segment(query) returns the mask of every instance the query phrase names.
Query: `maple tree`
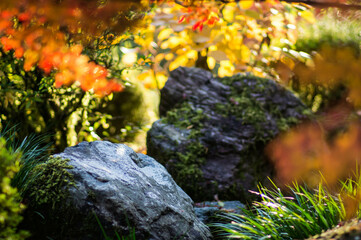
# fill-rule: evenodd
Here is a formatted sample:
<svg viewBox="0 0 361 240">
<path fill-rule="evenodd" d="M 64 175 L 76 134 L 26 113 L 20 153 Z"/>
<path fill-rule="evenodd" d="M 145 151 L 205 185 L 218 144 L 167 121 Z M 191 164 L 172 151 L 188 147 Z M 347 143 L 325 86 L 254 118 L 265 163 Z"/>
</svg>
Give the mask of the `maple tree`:
<svg viewBox="0 0 361 240">
<path fill-rule="evenodd" d="M 55 86 L 59 87 L 64 84 L 69 85 L 76 81 L 79 83 L 81 88 L 86 91 L 93 88 L 95 93 L 99 95 L 103 95 L 108 94 L 113 91 L 120 91 L 123 87 L 114 80 L 107 80 L 109 74 L 107 69 L 90 61 L 89 57 L 82 54 L 83 46 L 80 44 L 89 42 L 104 33 L 105 30 L 117 29 L 119 31 L 123 31 L 125 27 L 131 25 L 136 21 L 136 17 L 132 18 L 127 16 L 132 7 L 140 5 L 137 1 L 114 1 L 104 4 L 98 1 L 63 1 L 59 3 L 51 1 L 2 1 L 0 5 L 1 12 L 0 13 L 0 40 L 4 51 L 14 50 L 15 57 L 20 58 L 24 57 L 24 70 L 29 71 L 35 64 L 48 75 L 52 70 L 56 70 L 55 81 Z M 72 46 L 68 46 L 67 42 L 74 42 Z M 91 21 L 98 18 L 101 21 Z M 22 12 L 21 9 L 27 9 Z"/>
<path fill-rule="evenodd" d="M 123 81 L 118 77 L 120 69 L 110 67 L 115 64 L 111 57 L 104 58 L 104 53 L 100 54 L 100 47 L 98 39 L 109 37 L 111 30 L 115 33 L 121 33 L 125 28 L 135 25 L 139 18 L 133 10 L 138 10 L 142 8 L 140 1 L 110 1 L 106 2 L 95 1 L 0 1 L 0 52 L 2 61 L 0 63 L 1 112 L 0 117 L 2 127 L 16 125 L 21 127 L 18 133 L 20 139 L 34 132 L 51 134 L 51 139 L 59 149 L 64 149 L 70 143 L 75 144 L 73 137 L 68 133 L 77 131 L 76 138 L 94 140 L 90 137 L 94 127 L 89 124 L 104 123 L 104 115 L 93 111 L 100 101 L 92 96 L 104 96 L 124 89 Z"/>
</svg>

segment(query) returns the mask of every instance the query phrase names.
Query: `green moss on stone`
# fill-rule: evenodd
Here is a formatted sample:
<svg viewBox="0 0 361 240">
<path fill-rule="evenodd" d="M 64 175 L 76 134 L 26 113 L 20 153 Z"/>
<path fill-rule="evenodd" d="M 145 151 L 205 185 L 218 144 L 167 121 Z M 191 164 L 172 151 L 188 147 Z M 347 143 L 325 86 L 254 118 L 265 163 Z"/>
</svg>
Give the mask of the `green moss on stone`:
<svg viewBox="0 0 361 240">
<path fill-rule="evenodd" d="M 92 213 L 84 213 L 75 206 L 71 200 L 69 189 L 76 186 L 74 178 L 72 174 L 67 170 L 74 168 L 69 163 L 70 159 L 63 159 L 59 157 L 50 157 L 47 161 L 38 165 L 33 169 L 26 199 L 29 203 L 29 208 L 26 210 L 24 228 L 30 230 L 32 234 L 31 239 L 52 239 L 56 240 L 67 239 L 102 239 L 102 234 Z M 95 194 L 88 191 L 89 198 L 94 198 Z"/>
<path fill-rule="evenodd" d="M 174 167 L 176 171 L 175 172 L 175 177 L 179 182 L 181 186 L 185 191 L 193 196 L 197 195 L 199 189 L 198 183 L 203 180 L 203 174 L 200 168 L 205 162 L 206 149 L 201 143 L 196 141 L 191 143 L 186 146 L 184 153 L 177 152 L 176 156 L 178 160 Z"/>
<path fill-rule="evenodd" d="M 30 195 L 29 195 L 33 202 L 33 204 L 40 205 L 46 204 L 47 205 L 51 205 L 53 209 L 57 204 L 61 203 L 67 199 L 69 194 L 68 191 L 70 186 L 75 186 L 74 177 L 66 170 L 74 168 L 68 164 L 69 159 L 64 159 L 57 157 L 50 157 L 47 161 L 36 166 L 33 171 L 32 174 L 31 191 Z"/>
<path fill-rule="evenodd" d="M 266 113 L 269 113 L 276 121 L 277 126 L 280 131 L 285 131 L 291 126 L 296 124 L 300 121 L 294 117 L 288 117 L 287 119 L 276 104 L 271 106 L 265 102 L 258 101 L 257 98 L 264 96 L 269 96 L 273 95 L 272 90 L 275 83 L 267 79 L 254 76 L 246 76 L 236 75 L 231 77 L 226 77 L 218 79 L 224 84 L 230 86 L 231 90 L 231 94 L 229 96 L 229 102 L 224 104 L 216 104 L 216 111 L 220 114 L 226 117 L 229 116 L 233 116 L 241 120 L 246 125 L 252 125 L 256 131 L 255 136 L 255 140 L 258 141 L 267 142 L 276 133 L 270 132 L 265 132 L 263 125 L 267 121 L 267 117 Z M 306 113 L 303 107 L 302 109 L 298 109 L 300 113 Z"/>
<path fill-rule="evenodd" d="M 170 172 L 175 180 L 187 193 L 193 195 L 199 193 L 199 188 L 198 183 L 203 180 L 203 174 L 200 166 L 205 163 L 206 147 L 201 143 L 200 139 L 203 135 L 200 130 L 204 127 L 203 123 L 208 117 L 204 114 L 202 109 L 196 108 L 189 103 L 184 102 L 179 107 L 167 112 L 167 116 L 162 119 L 163 123 L 171 124 L 180 129 L 188 129 L 187 145 L 185 147 L 184 151 L 175 153 L 171 153 L 169 157 L 176 160 L 174 163 L 168 163 L 170 166 Z"/>
<path fill-rule="evenodd" d="M 203 110 L 199 108 L 196 108 L 190 104 L 186 102 L 184 102 L 178 107 L 171 110 L 167 112 L 167 115 L 162 120 L 163 123 L 170 124 L 174 125 L 175 127 L 182 128 L 188 128 L 199 129 L 203 127 L 203 122 L 207 117 L 203 112 Z"/>
</svg>

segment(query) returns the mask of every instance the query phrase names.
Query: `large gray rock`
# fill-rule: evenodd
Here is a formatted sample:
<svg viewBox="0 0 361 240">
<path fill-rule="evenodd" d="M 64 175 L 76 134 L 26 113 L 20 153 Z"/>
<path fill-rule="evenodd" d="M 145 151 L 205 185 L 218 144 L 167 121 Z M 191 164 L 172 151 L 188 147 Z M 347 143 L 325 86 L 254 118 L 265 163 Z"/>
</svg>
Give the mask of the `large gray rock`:
<svg viewBox="0 0 361 240">
<path fill-rule="evenodd" d="M 73 147 L 66 148 L 64 152 L 54 156 L 66 159 L 70 159 L 69 164 L 74 168 L 67 170 L 73 175 L 76 187 L 70 187 L 69 202 L 76 212 L 84 215 L 82 219 L 88 218 L 89 213 L 93 213 L 97 216 L 108 235 L 113 235 L 115 230 L 120 234 L 129 231 L 129 227 L 134 227 L 137 239 L 210 239 L 211 236 L 209 230 L 195 215 L 191 199 L 173 180 L 164 167 L 150 157 L 136 153 L 130 148 L 121 144 L 115 144 L 105 141 L 96 141 L 94 142 L 83 142 Z M 87 239 L 100 239 L 85 233 L 77 233 L 77 237 L 68 235 L 69 239 L 79 239 L 83 237 Z M 101 229 L 96 225 L 90 228 Z M 69 232 L 74 231 L 70 225 Z"/>
<path fill-rule="evenodd" d="M 148 154 L 164 165 L 182 189 L 196 201 L 212 200 L 216 194 L 220 200 L 229 200 L 238 199 L 244 202 L 250 200 L 248 190 L 257 190 L 256 185 L 274 174 L 274 170 L 263 151 L 266 144 L 278 134 L 303 119 L 308 111 L 302 102 L 289 91 L 272 80 L 243 75 L 236 75 L 232 77 L 220 78 L 213 77 L 211 73 L 202 69 L 181 67 L 171 72 L 169 79 L 161 92 L 161 99 L 159 108 L 161 119 L 154 123 L 147 136 L 147 148 Z"/>
</svg>

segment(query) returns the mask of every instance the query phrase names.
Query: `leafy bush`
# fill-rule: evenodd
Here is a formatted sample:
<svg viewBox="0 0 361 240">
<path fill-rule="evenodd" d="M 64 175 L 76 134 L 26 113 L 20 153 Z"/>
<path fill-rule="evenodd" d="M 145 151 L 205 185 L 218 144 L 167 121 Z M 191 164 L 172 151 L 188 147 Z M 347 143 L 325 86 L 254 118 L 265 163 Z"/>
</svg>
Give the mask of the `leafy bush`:
<svg viewBox="0 0 361 240">
<path fill-rule="evenodd" d="M 288 187 L 292 193 L 292 197 L 285 196 L 274 184 L 275 189 L 271 190 L 260 186 L 259 192 L 254 192 L 259 195 L 262 201 L 255 202 L 251 210 L 244 210 L 243 214 L 225 213 L 218 216 L 222 222 L 211 224 L 215 234 L 223 239 L 239 238 L 244 239 L 303 239 L 320 233 L 324 230 L 332 228 L 345 218 L 345 209 L 340 197 L 334 197 L 328 192 L 322 184 L 320 184 L 318 190 L 313 193 L 307 189 L 294 183 L 294 187 Z"/>
<path fill-rule="evenodd" d="M 20 139 L 24 139 L 32 134 L 47 134 L 48 142 L 52 142 L 57 151 L 61 151 L 68 146 L 84 140 L 91 141 L 106 137 L 114 139 L 129 122 L 141 125 L 144 121 L 144 114 L 142 94 L 135 84 L 127 83 L 125 91 L 112 94 L 101 99 L 91 92 L 85 92 L 74 85 L 68 87 L 56 88 L 54 84 L 55 80 L 54 73 L 46 74 L 37 66 L 28 71 L 23 71 L 24 60 L 15 58 L 12 51 L 6 52 L 0 49 L 0 128 L 17 126 L 16 136 Z M 112 76 L 123 80 L 122 72 L 127 68 L 119 65 L 120 58 L 115 50 L 121 46 L 115 46 L 111 49 L 95 49 L 91 51 L 86 49 L 86 53 L 95 62 L 108 67 Z"/>
<path fill-rule="evenodd" d="M 360 45 L 361 37 L 360 33 L 361 29 L 361 24 L 359 20 L 345 17 L 336 16 L 330 12 L 322 17 L 314 24 L 306 27 L 304 26 L 299 29 L 300 34 L 295 45 L 295 50 L 300 50 L 306 52 L 319 51 L 324 44 L 326 44 L 337 47 L 342 46 L 347 46 L 353 48 L 359 55 L 360 51 Z"/>
<path fill-rule="evenodd" d="M 28 232 L 19 230 L 17 228 L 18 224 L 22 221 L 22 216 L 20 215 L 24 207 L 20 202 L 20 196 L 16 188 L 11 186 L 11 180 L 14 176 L 19 170 L 20 158 L 20 153 L 11 153 L 6 147 L 6 143 L 4 139 L 0 137 L 0 239 L 7 239 L 11 240 L 24 239 L 29 235 Z"/>
<path fill-rule="evenodd" d="M 360 21 L 351 17 L 341 17 L 330 10 L 328 13 L 321 17 L 311 26 L 307 24 L 298 28 L 299 35 L 296 42 L 286 54 L 288 59 L 283 62 L 288 66 L 295 65 L 291 68 L 294 74 L 290 74 L 290 78 L 288 84 L 299 96 L 307 106 L 308 106 L 315 112 L 331 107 L 342 101 L 347 97 L 348 87 L 346 83 L 349 79 L 349 72 L 353 72 L 346 67 L 352 64 L 354 58 L 359 59 L 361 51 L 360 45 L 361 37 L 360 35 L 361 27 Z M 324 66 L 329 65 L 323 70 L 320 68 L 315 67 L 315 61 Z M 337 79 L 336 70 L 341 79 Z M 315 70 L 318 74 L 312 72 L 315 68 L 320 70 Z M 322 74 L 327 77 L 322 78 Z"/>
<path fill-rule="evenodd" d="M 0 49 L 0 55 L 1 59 L 0 64 L 0 127 L 4 128 L 4 126 L 12 127 L 17 125 L 19 129 L 16 134 L 19 139 L 23 139 L 27 136 L 34 133 L 46 133 L 50 134 L 50 138 L 49 142 L 52 142 L 61 150 L 67 146 L 68 136 L 68 124 L 70 121 L 76 124 L 82 120 L 87 121 L 86 117 L 74 119 L 74 115 L 81 115 L 88 112 L 94 105 L 94 100 L 92 96 L 75 87 L 59 88 L 54 88 L 54 77 L 50 75 L 46 76 L 38 67 L 26 73 L 23 69 L 23 60 L 16 59 L 13 55 L 13 52 L 5 52 Z"/>
</svg>

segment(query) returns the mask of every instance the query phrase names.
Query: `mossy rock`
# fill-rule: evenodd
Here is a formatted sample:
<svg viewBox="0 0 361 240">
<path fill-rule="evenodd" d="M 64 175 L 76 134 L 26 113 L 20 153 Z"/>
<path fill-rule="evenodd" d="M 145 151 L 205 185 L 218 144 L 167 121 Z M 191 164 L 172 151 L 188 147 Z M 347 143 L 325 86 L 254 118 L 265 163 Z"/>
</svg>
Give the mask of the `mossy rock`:
<svg viewBox="0 0 361 240">
<path fill-rule="evenodd" d="M 70 198 L 69 188 L 75 187 L 75 182 L 73 176 L 68 170 L 74 168 L 68 164 L 69 159 L 64 159 L 57 157 L 50 157 L 48 160 L 34 167 L 30 176 L 24 200 L 28 206 L 24 215 L 24 220 L 21 227 L 30 231 L 32 236 L 28 239 L 95 239 L 95 238 L 102 239 L 102 234 L 95 217 L 91 212 L 86 215 L 74 206 Z"/>
<path fill-rule="evenodd" d="M 321 234 L 311 237 L 307 240 L 357 240 L 361 239 L 361 224 L 360 220 L 356 219 L 354 219 L 350 221 L 345 223 L 341 223 L 332 229 L 326 231 Z"/>
<path fill-rule="evenodd" d="M 153 159 L 145 155 L 136 153 L 130 148 L 122 144 L 116 144 L 106 141 L 96 141 L 94 142 L 83 142 L 73 147 L 68 147 L 61 153 L 57 154 L 44 163 L 37 165 L 31 175 L 26 198 L 28 207 L 22 228 L 29 229 L 32 234 L 32 239 L 78 239 L 83 240 L 97 239 L 120 239 L 119 236 L 130 236 L 137 239 L 177 239 L 182 235 L 184 240 L 197 239 L 209 240 L 211 236 L 209 229 L 197 218 L 193 210 L 192 200 L 178 187 L 164 167 Z"/>
<path fill-rule="evenodd" d="M 272 80 L 246 75 L 236 75 L 232 77 L 214 78 L 211 73 L 201 69 L 193 68 L 178 68 L 172 72 L 167 83 L 161 92 L 160 113 L 163 117 L 152 125 L 152 129 L 148 132 L 147 141 L 148 154 L 156 159 L 165 166 L 179 185 L 196 201 L 211 200 L 216 194 L 222 200 L 240 199 L 245 202 L 249 199 L 248 189 L 256 189 L 257 183 L 273 175 L 273 168 L 263 152 L 265 145 L 279 133 L 307 118 L 311 111 L 292 93 Z"/>
</svg>

